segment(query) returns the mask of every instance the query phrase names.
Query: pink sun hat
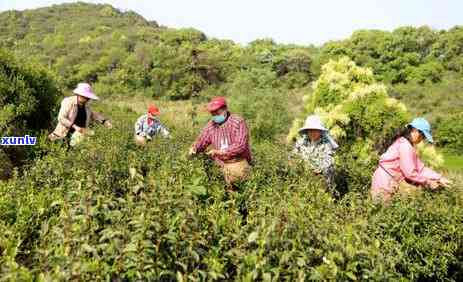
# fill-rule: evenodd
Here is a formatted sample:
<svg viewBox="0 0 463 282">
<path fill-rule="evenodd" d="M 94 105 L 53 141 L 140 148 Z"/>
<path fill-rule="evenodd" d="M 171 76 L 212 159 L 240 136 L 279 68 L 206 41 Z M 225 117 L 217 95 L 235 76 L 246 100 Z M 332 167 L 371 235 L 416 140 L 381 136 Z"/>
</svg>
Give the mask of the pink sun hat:
<svg viewBox="0 0 463 282">
<path fill-rule="evenodd" d="M 99 100 L 99 98 L 94 94 L 90 85 L 91 84 L 85 83 L 78 83 L 77 87 L 73 90 L 73 93 L 90 99 L 95 100 Z"/>
</svg>

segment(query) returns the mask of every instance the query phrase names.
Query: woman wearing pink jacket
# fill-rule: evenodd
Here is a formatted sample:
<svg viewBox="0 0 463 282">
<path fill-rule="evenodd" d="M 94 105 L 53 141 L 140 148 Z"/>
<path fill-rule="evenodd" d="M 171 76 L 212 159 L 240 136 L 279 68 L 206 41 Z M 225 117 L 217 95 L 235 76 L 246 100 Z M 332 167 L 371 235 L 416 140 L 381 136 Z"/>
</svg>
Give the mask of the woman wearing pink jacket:
<svg viewBox="0 0 463 282">
<path fill-rule="evenodd" d="M 401 190 L 405 190 L 412 185 L 418 188 L 427 188 L 436 189 L 441 186 L 447 187 L 451 182 L 438 173 L 429 168 L 424 166 L 423 162 L 417 157 L 416 146 L 425 138 L 429 143 L 433 143 L 430 124 L 423 118 L 416 118 L 391 140 L 393 143 L 389 145 L 387 150 L 380 158 L 379 165 L 373 176 L 371 191 L 373 199 L 388 202 L 395 194 Z"/>
</svg>

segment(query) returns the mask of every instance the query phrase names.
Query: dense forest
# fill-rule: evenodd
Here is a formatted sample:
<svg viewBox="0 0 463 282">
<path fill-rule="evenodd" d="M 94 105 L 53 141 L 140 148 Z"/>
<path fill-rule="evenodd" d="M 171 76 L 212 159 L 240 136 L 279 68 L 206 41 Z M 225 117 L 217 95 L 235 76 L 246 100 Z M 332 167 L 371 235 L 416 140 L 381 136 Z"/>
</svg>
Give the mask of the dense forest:
<svg viewBox="0 0 463 282">
<path fill-rule="evenodd" d="M 246 45 L 213 38 L 194 28 L 173 29 L 129 11 L 121 11 L 109 5 L 74 3 L 22 11 L 0 12 L 0 130 L 2 136 L 36 135 L 39 144 L 28 147 L 0 146 L 0 281 L 110 280 L 115 281 L 150 280 L 163 281 L 204 280 L 275 281 L 286 280 L 461 281 L 463 277 L 463 57 L 463 25 L 442 31 L 426 27 L 402 27 L 392 31 L 360 30 L 345 40 L 328 42 L 320 46 L 280 44 L 270 39 L 258 39 Z M 416 116 L 424 116 L 431 122 L 436 145 L 419 147 L 420 155 L 428 165 L 444 172 L 454 183 L 450 188 L 397 199 L 388 206 L 376 205 L 368 196 L 372 174 L 379 160 L 378 144 L 392 132 Z M 186 159 L 189 146 L 209 118 L 202 109 L 210 97 L 227 96 L 231 110 L 248 120 L 255 160 L 252 177 L 233 194 L 225 193 L 219 171 L 206 159 Z M 342 197 L 334 198 L 326 192 L 321 178 L 304 170 L 302 165 L 290 166 L 287 156 L 304 116 L 315 112 L 321 116 L 341 147 L 336 154 L 337 186 Z M 71 150 L 45 139 L 55 124 L 60 102 L 79 82 L 90 82 L 101 100 L 91 105 L 115 121 L 112 131 L 94 125 L 95 136 Z M 172 140 L 157 139 L 141 149 L 133 143 L 133 124 L 152 102 L 160 106 L 162 119 L 173 134 Z"/>
</svg>

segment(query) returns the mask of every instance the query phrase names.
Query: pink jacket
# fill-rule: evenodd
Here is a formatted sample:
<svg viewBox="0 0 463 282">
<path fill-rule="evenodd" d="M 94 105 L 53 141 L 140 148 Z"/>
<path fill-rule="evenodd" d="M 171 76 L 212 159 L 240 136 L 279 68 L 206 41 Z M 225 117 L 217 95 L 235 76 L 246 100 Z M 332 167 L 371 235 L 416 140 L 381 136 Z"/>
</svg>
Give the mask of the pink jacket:
<svg viewBox="0 0 463 282">
<path fill-rule="evenodd" d="M 67 134 L 69 130 L 74 123 L 78 111 L 77 100 L 77 96 L 71 96 L 63 99 L 58 116 L 58 123 L 54 131 L 48 136 L 50 140 L 54 141 L 55 140 L 64 138 Z M 104 118 L 100 113 L 94 112 L 86 105 L 87 120 L 86 118 L 86 128 L 92 120 L 96 120 L 100 122 L 104 122 Z"/>
<path fill-rule="evenodd" d="M 401 181 L 405 180 L 416 185 L 426 185 L 431 180 L 440 180 L 442 176 L 429 168 L 425 167 L 422 161 L 418 157 L 415 149 L 405 137 L 401 137 L 396 140 L 381 157 L 379 162 L 379 166 L 374 173 L 372 183 L 372 190 L 376 192 L 381 190 L 385 190 L 392 193 Z"/>
</svg>

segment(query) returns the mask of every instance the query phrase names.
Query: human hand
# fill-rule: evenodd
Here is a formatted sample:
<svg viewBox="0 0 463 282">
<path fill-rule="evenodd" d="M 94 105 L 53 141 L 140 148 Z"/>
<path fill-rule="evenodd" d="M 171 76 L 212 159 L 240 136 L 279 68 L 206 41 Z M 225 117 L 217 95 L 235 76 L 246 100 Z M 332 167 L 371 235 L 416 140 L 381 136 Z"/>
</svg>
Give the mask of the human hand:
<svg viewBox="0 0 463 282">
<path fill-rule="evenodd" d="M 448 179 L 443 177 L 439 180 L 439 184 L 442 185 L 442 186 L 447 188 L 448 187 L 452 184 L 452 183 L 453 182 Z"/>
<path fill-rule="evenodd" d="M 206 155 L 211 156 L 217 155 L 218 151 L 219 150 L 213 149 L 212 149 L 208 151 L 207 150 Z"/>
<path fill-rule="evenodd" d="M 138 135 L 135 138 L 135 143 L 140 146 L 142 146 L 146 144 L 146 141 L 144 136 Z"/>
<path fill-rule="evenodd" d="M 108 120 L 107 119 L 104 123 L 104 126 L 109 129 L 113 129 L 111 128 L 113 127 L 111 122 Z"/>
<path fill-rule="evenodd" d="M 85 130 L 85 129 L 76 125 L 73 125 L 73 127 L 75 131 L 80 133 L 83 134 L 84 134 Z"/>
<path fill-rule="evenodd" d="M 431 190 L 435 190 L 439 188 L 440 187 L 440 183 L 437 181 L 430 181 L 428 185 Z"/>
<path fill-rule="evenodd" d="M 206 153 L 206 155 L 214 157 L 215 156 L 220 156 L 224 154 L 225 153 L 221 150 L 212 149 L 210 150 Z"/>
<path fill-rule="evenodd" d="M 197 151 L 196 153 L 196 150 L 194 146 L 191 146 L 189 150 L 188 155 L 191 156 L 196 155 Z"/>
</svg>

